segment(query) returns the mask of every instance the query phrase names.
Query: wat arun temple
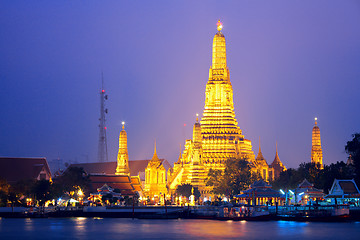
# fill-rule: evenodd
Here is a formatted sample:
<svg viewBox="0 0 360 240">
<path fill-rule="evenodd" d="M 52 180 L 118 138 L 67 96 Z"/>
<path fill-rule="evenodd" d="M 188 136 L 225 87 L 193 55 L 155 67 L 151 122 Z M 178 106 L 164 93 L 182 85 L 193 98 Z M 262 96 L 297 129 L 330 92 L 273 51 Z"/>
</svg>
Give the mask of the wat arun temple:
<svg viewBox="0 0 360 240">
<path fill-rule="evenodd" d="M 224 170 L 226 160 L 230 158 L 242 158 L 248 160 L 253 171 L 257 172 L 266 180 L 273 180 L 275 171 L 279 170 L 282 171 L 286 169 L 279 159 L 277 154 L 273 165 L 269 166 L 263 156 L 260 149 L 257 158 L 255 157 L 250 140 L 246 139 L 238 125 L 235 115 L 233 97 L 233 91 L 230 79 L 230 73 L 227 64 L 225 35 L 221 32 L 222 24 L 218 20 L 217 27 L 217 32 L 213 38 L 212 57 L 212 64 L 209 70 L 209 78 L 206 85 L 205 96 L 205 104 L 203 112 L 203 116 L 200 122 L 197 116 L 193 129 L 193 139 L 185 141 L 185 149 L 172 169 L 168 170 L 168 186 L 170 191 L 175 190 L 178 185 L 185 183 L 190 184 L 199 188 L 200 192 L 207 193 L 211 190 L 206 185 L 205 180 L 210 169 Z"/>
<path fill-rule="evenodd" d="M 166 170 L 157 154 L 155 145 L 154 155 L 147 165 L 145 172 L 145 179 L 143 189 L 143 194 L 148 197 L 152 197 L 166 193 L 174 193 L 178 185 L 190 184 L 194 187 L 197 187 L 203 196 L 211 194 L 211 187 L 206 186 L 206 179 L 210 169 L 217 170 L 224 170 L 226 160 L 231 158 L 246 159 L 250 164 L 252 171 L 257 172 L 266 181 L 273 180 L 282 171 L 286 170 L 285 166 L 281 162 L 276 151 L 275 158 L 272 164 L 268 165 L 262 154 L 260 149 L 257 157 L 255 157 L 250 140 L 246 139 L 238 125 L 235 115 L 233 97 L 233 91 L 230 79 L 230 74 L 227 64 L 225 35 L 221 32 L 222 24 L 218 20 L 217 27 L 217 32 L 213 38 L 212 57 L 212 64 L 209 70 L 209 78 L 206 85 L 205 96 L 205 104 L 201 121 L 197 116 L 196 121 L 193 127 L 193 138 L 185 141 L 185 148 L 173 166 Z M 126 136 L 124 130 L 120 135 L 117 174 L 121 174 L 128 173 L 128 166 L 126 166 L 127 151 L 124 150 L 126 142 L 121 136 Z"/>
<path fill-rule="evenodd" d="M 279 157 L 277 145 L 274 160 L 269 165 L 261 152 L 260 142 L 257 156 L 255 157 L 251 141 L 245 138 L 239 126 L 235 115 L 232 86 L 230 80 L 230 74 L 227 64 L 225 35 L 221 32 L 222 24 L 218 20 L 217 31 L 213 39 L 212 54 L 212 64 L 209 70 L 209 76 L 205 91 L 205 104 L 201 121 L 197 115 L 193 128 L 192 138 L 185 141 L 184 149 L 172 167 L 167 160 L 159 158 L 157 152 L 155 144 L 152 160 L 129 160 L 127 141 L 127 134 L 124 121 L 119 137 L 119 150 L 116 162 L 107 162 L 71 164 L 75 167 L 82 167 L 90 176 L 92 183 L 100 187 L 105 184 L 122 190 L 122 194 L 128 194 L 133 195 L 137 192 L 144 199 L 156 199 L 174 196 L 178 185 L 189 184 L 198 189 L 203 198 L 212 196 L 211 187 L 206 185 L 209 169 L 224 171 L 227 160 L 232 158 L 239 159 L 245 159 L 249 164 L 251 172 L 260 175 L 264 181 L 270 182 L 278 178 L 286 169 Z M 320 135 L 320 130 L 317 124 L 317 118 L 315 118 L 315 125 L 312 132 L 311 162 L 323 169 L 323 158 Z"/>
</svg>

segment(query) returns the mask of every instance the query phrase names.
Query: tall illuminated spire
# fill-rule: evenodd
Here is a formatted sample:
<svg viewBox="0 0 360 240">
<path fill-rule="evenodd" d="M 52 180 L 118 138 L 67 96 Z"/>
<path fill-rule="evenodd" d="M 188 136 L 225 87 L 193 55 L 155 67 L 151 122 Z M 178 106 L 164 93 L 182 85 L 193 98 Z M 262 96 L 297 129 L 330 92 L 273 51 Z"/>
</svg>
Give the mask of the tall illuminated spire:
<svg viewBox="0 0 360 240">
<path fill-rule="evenodd" d="M 116 175 L 130 175 L 129 165 L 128 164 L 129 158 L 128 154 L 127 141 L 127 134 L 125 130 L 125 122 L 122 122 L 122 131 L 120 132 L 119 139 L 119 149 L 117 158 L 117 162 Z"/>
<path fill-rule="evenodd" d="M 321 144 L 320 131 L 319 127 L 317 125 L 317 118 L 315 118 L 315 126 L 313 127 L 312 134 L 312 142 L 311 159 L 311 163 L 319 164 L 321 169 L 323 169 L 323 156 Z"/>
<path fill-rule="evenodd" d="M 233 98 L 233 91 L 230 79 L 229 70 L 227 66 L 226 47 L 226 43 L 224 35 L 221 31 L 223 26 L 219 20 L 217 26 L 217 32 L 213 38 L 212 57 L 212 65 L 209 70 L 209 78 L 206 86 L 205 99 L 205 105 L 201 122 L 201 129 L 203 145 L 203 152 L 204 164 L 211 164 L 216 163 L 222 165 L 224 161 L 231 157 L 248 157 L 250 154 L 254 161 L 255 157 L 251 147 L 251 142 L 244 139 L 235 117 Z"/>
</svg>

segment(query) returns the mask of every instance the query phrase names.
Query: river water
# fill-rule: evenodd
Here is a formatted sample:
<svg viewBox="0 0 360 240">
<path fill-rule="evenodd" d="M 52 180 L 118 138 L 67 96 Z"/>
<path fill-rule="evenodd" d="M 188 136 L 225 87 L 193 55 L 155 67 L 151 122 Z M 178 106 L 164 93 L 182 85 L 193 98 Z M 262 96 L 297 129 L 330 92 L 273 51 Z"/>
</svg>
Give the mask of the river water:
<svg viewBox="0 0 360 240">
<path fill-rule="evenodd" d="M 360 239 L 360 222 L 338 223 L 311 223 L 280 221 L 257 222 L 235 221 L 195 220 L 184 219 L 172 220 L 147 220 L 116 218 L 60 218 L 38 219 L 22 219 L 0 218 L 0 239 L 89 239 L 97 239 L 101 240 L 108 239 L 248 239 L 302 239 Z"/>
</svg>

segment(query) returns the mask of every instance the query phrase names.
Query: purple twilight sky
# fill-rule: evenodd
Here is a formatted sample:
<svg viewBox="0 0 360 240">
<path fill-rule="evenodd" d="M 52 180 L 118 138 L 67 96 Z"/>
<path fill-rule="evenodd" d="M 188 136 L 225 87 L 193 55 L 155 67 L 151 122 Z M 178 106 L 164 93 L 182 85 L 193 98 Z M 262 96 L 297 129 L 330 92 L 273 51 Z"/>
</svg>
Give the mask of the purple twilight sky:
<svg viewBox="0 0 360 240">
<path fill-rule="evenodd" d="M 102 70 L 104 74 L 105 88 L 109 96 L 106 106 L 109 110 L 107 117 L 107 137 L 110 162 L 116 160 L 121 122 L 125 120 L 128 137 L 128 149 L 131 160 L 152 158 L 155 138 L 159 157 L 165 158 L 171 163 L 177 160 L 179 153 L 179 144 L 191 136 L 196 112 L 201 114 L 204 106 L 205 88 L 211 63 L 212 40 L 215 33 L 217 20 L 221 19 L 227 43 L 227 57 L 234 94 L 235 113 L 241 129 L 246 138 L 252 141 L 255 155 L 258 151 L 258 140 L 260 136 L 263 155 L 270 164 L 274 160 L 276 140 L 280 158 L 287 167 L 296 167 L 302 162 L 310 161 L 312 127 L 314 123 L 314 117 L 318 117 L 325 164 L 348 159 L 343 147 L 354 132 L 360 132 L 360 112 L 359 101 L 360 79 L 360 2 L 355 0 L 341 1 L 319 0 L 285 1 L 0 1 L 0 156 L 27 157 L 46 157 L 50 160 L 60 157 L 66 161 L 97 161 L 99 102 Z"/>
</svg>

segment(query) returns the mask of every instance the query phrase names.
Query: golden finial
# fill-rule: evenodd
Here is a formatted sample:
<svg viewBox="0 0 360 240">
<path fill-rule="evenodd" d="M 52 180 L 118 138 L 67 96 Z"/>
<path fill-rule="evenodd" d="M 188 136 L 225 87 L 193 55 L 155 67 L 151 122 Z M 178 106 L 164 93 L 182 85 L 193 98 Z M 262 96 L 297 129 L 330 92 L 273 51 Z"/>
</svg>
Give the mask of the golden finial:
<svg viewBox="0 0 360 240">
<path fill-rule="evenodd" d="M 217 30 L 220 32 L 221 31 L 223 26 L 220 20 L 218 20 L 217 25 Z"/>
<path fill-rule="evenodd" d="M 124 131 L 124 127 L 125 123 L 123 120 L 122 124 L 122 128 Z"/>
<path fill-rule="evenodd" d="M 260 137 L 259 135 L 259 152 L 261 152 Z"/>
<path fill-rule="evenodd" d="M 196 122 L 198 122 L 198 118 L 199 114 L 197 112 L 196 114 Z"/>
<path fill-rule="evenodd" d="M 317 120 L 318 120 L 316 116 L 315 118 L 315 125 L 317 125 Z"/>
<path fill-rule="evenodd" d="M 156 147 L 156 140 L 155 138 L 154 150 L 154 154 L 157 154 Z"/>
</svg>

